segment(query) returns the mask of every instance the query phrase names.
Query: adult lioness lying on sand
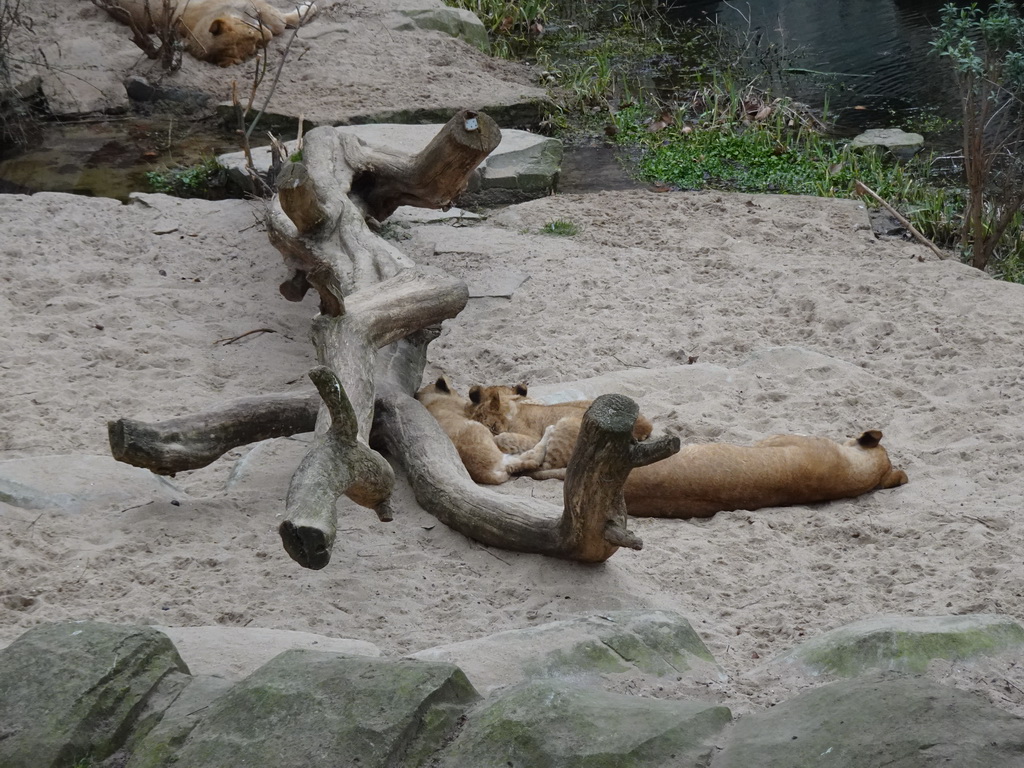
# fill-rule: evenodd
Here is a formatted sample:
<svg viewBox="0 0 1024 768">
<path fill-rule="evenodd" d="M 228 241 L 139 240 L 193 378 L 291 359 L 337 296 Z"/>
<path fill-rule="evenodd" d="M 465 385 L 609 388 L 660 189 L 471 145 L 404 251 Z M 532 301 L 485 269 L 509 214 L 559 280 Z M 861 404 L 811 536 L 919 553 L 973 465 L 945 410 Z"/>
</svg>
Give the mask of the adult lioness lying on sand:
<svg viewBox="0 0 1024 768">
<path fill-rule="evenodd" d="M 583 415 L 593 402 L 585 400 L 554 404 L 544 404 L 528 399 L 528 389 L 525 383 L 512 386 L 473 386 L 469 391 L 469 398 L 473 405 L 468 412 L 470 417 L 486 426 L 494 436 L 495 441 L 503 451 L 518 452 L 523 446 L 535 443 L 547 430 L 551 430 L 542 470 L 565 469 L 572 454 L 579 432 Z M 652 432 L 652 423 L 641 414 L 634 426 L 633 438 L 644 441 Z M 551 472 L 546 477 L 562 477 L 565 473 L 557 474 Z"/>
<path fill-rule="evenodd" d="M 131 24 L 143 33 L 151 33 L 171 24 L 182 41 L 183 49 L 196 58 L 225 67 L 243 62 L 268 43 L 272 37 L 283 33 L 287 27 L 296 27 L 317 12 L 317 7 L 311 2 L 301 3 L 288 12 L 282 12 L 264 0 L 171 0 L 167 8 L 170 18 L 165 13 L 164 0 L 112 0 L 106 7 L 109 12 L 120 21 Z"/>
<path fill-rule="evenodd" d="M 710 516 L 719 511 L 805 504 L 858 496 L 876 488 L 893 488 L 909 481 L 902 470 L 893 469 L 886 451 L 880 444 L 883 432 L 872 430 L 841 444 L 825 438 L 794 435 L 776 435 L 750 446 L 723 444 L 685 445 L 678 453 L 659 462 L 632 470 L 624 486 L 624 495 L 628 514 L 636 516 L 684 518 Z"/>
<path fill-rule="evenodd" d="M 469 418 L 467 412 L 471 404 L 467 398 L 457 394 L 446 377 L 440 377 L 434 382 L 423 387 L 416 393 L 416 397 L 434 417 L 451 440 L 471 477 L 475 482 L 483 484 L 502 484 L 516 475 L 534 473 L 541 469 L 546 453 L 550 432 L 546 432 L 514 455 L 504 452 L 498 448 L 490 431 L 480 423 Z"/>
</svg>

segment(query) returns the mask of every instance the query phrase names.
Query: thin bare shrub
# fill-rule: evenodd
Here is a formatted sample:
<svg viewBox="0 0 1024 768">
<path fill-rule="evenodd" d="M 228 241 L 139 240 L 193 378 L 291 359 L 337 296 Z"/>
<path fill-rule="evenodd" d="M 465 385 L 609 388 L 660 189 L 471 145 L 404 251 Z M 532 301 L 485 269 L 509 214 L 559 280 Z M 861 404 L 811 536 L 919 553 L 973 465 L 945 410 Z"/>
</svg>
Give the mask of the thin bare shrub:
<svg viewBox="0 0 1024 768">
<path fill-rule="evenodd" d="M 983 269 L 1012 255 L 1002 252 L 1004 238 L 1015 221 L 1019 224 L 1024 198 L 1024 39 L 1024 21 L 1013 3 L 997 0 L 984 11 L 975 4 L 963 9 L 949 4 L 942 9 L 938 38 L 932 43 L 934 51 L 951 63 L 962 101 L 963 135 L 963 158 L 967 196 L 967 203 L 961 234 L 961 248 L 970 255 L 972 266 Z"/>
<path fill-rule="evenodd" d="M 164 70 L 170 72 L 176 71 L 181 67 L 182 46 L 175 27 L 174 12 L 179 0 L 147 0 L 145 6 L 146 25 L 139 25 L 134 17 L 114 0 L 92 0 L 94 4 L 128 26 L 132 33 L 132 40 L 148 58 L 158 61 Z M 157 20 L 154 20 L 151 3 L 159 3 L 162 11 Z"/>
<path fill-rule="evenodd" d="M 31 18 L 23 14 L 20 0 L 0 0 L 0 148 L 17 147 L 27 144 L 31 131 L 31 125 L 34 121 L 32 111 L 24 98 L 27 94 L 19 94 L 11 69 L 12 60 L 10 50 L 11 36 L 17 27 L 31 32 L 32 26 Z"/>
</svg>

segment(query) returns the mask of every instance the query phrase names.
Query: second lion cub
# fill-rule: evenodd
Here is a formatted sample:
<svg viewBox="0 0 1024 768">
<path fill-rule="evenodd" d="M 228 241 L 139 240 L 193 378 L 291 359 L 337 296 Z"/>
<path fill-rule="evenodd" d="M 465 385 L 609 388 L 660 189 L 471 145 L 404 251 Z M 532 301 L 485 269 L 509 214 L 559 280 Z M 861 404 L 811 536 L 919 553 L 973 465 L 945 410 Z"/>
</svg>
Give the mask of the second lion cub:
<svg viewBox="0 0 1024 768">
<path fill-rule="evenodd" d="M 423 387 L 416 393 L 416 397 L 435 418 L 454 445 L 471 478 L 477 483 L 494 485 L 506 482 L 516 475 L 532 474 L 542 469 L 549 437 L 543 434 L 536 440 L 522 443 L 516 451 L 499 450 L 494 438 L 484 426 L 468 417 L 471 402 L 456 392 L 448 379 L 443 376 Z"/>
<path fill-rule="evenodd" d="M 528 399 L 528 389 L 524 383 L 513 386 L 474 386 L 468 391 L 472 405 L 467 412 L 468 416 L 486 426 L 495 437 L 495 441 L 503 452 L 515 453 L 535 444 L 550 429 L 547 452 L 542 465 L 543 470 L 565 469 L 572 455 L 580 429 L 583 415 L 593 402 L 588 400 L 551 404 L 544 404 Z M 652 423 L 641 414 L 634 425 L 633 438 L 643 440 L 651 435 Z"/>
</svg>

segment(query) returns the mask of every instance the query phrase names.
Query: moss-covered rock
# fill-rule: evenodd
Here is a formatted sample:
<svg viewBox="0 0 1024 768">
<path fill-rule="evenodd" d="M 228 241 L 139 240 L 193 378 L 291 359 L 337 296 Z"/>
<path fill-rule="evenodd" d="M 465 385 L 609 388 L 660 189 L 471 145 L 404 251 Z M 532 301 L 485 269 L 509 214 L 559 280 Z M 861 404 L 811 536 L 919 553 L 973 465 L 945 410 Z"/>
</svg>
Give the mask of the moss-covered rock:
<svg viewBox="0 0 1024 768">
<path fill-rule="evenodd" d="M 806 766 L 833 766 L 837 768 L 923 768 L 933 766 L 955 766 L 959 768 L 1018 768 L 1024 764 L 1024 720 L 1002 710 L 978 696 L 920 677 L 905 677 L 890 673 L 876 673 L 819 687 L 758 714 L 749 715 L 737 721 L 722 752 L 712 761 L 712 768 L 794 768 Z"/>
<path fill-rule="evenodd" d="M 117 626 L 95 622 L 72 622 L 41 626 L 26 633 L 0 652 L 0 767 L 65 768 L 86 759 L 102 760 L 123 747 L 132 733 L 140 733 L 152 727 L 188 681 L 188 669 L 165 634 L 149 628 Z"/>
<path fill-rule="evenodd" d="M 771 662 L 768 667 L 810 677 L 826 676 L 851 677 L 869 669 L 882 669 L 918 673 L 924 672 L 933 659 L 961 660 L 1013 650 L 1024 650 L 1024 629 L 1010 617 L 995 615 L 964 615 L 958 616 L 904 617 L 895 616 L 866 620 L 838 628 L 806 642 Z"/>
<path fill-rule="evenodd" d="M 441 745 L 464 712 L 478 696 L 462 672 L 452 665 L 399 659 L 379 659 L 305 650 L 283 652 L 209 705 L 201 722 L 191 729 L 172 762 L 164 761 L 165 745 L 154 740 L 136 750 L 132 765 L 152 767 L 171 764 L 191 768 L 228 768 L 232 766 L 258 766 L 262 768 L 314 768 L 318 766 L 340 766 L 416 768 Z"/>
<path fill-rule="evenodd" d="M 526 629 L 509 631 L 474 640 L 428 649 L 414 654 L 413 658 L 453 662 L 463 669 L 478 688 L 485 691 L 534 679 L 562 677 L 599 679 L 603 676 L 628 675 L 633 679 L 652 678 L 690 679 L 703 681 L 724 679 L 724 675 L 703 643 L 686 619 L 676 614 L 659 611 L 619 611 L 600 615 L 558 621 Z"/>
<path fill-rule="evenodd" d="M 396 29 L 419 29 L 434 30 L 463 40 L 487 53 L 490 49 L 487 31 L 480 19 L 470 11 L 464 9 L 448 7 L 427 7 L 425 8 L 410 8 L 400 12 L 409 20 L 398 25 Z"/>
<path fill-rule="evenodd" d="M 728 708 L 705 703 L 635 697 L 573 686 L 560 681 L 536 681 L 508 691 L 470 714 L 460 735 L 436 761 L 445 768 L 640 768 L 650 766 L 680 767 L 706 765 L 713 747 L 713 739 L 732 718 Z"/>
</svg>

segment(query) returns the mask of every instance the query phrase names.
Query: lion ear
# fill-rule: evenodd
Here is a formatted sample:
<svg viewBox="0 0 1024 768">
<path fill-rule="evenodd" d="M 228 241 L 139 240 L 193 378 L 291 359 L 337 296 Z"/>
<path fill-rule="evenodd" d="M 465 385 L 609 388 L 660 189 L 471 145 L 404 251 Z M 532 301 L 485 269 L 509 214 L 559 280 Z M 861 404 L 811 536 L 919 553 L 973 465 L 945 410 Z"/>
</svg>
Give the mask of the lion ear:
<svg viewBox="0 0 1024 768">
<path fill-rule="evenodd" d="M 479 385 L 475 385 L 469 389 L 469 399 L 475 404 L 479 404 L 481 400 L 482 387 Z"/>
<path fill-rule="evenodd" d="M 516 394 L 525 397 L 528 392 L 527 382 L 522 382 L 514 386 L 514 390 Z"/>
<path fill-rule="evenodd" d="M 228 25 L 225 19 L 219 18 L 212 21 L 209 30 L 210 34 L 214 36 L 218 36 L 227 30 Z"/>
<path fill-rule="evenodd" d="M 857 443 L 864 448 L 872 448 L 878 446 L 883 436 L 882 432 L 878 430 L 871 430 L 865 432 L 857 439 Z"/>
<path fill-rule="evenodd" d="M 446 378 L 443 376 L 438 378 L 435 384 L 436 388 L 441 392 L 450 393 L 450 389 L 449 384 Z"/>
</svg>

